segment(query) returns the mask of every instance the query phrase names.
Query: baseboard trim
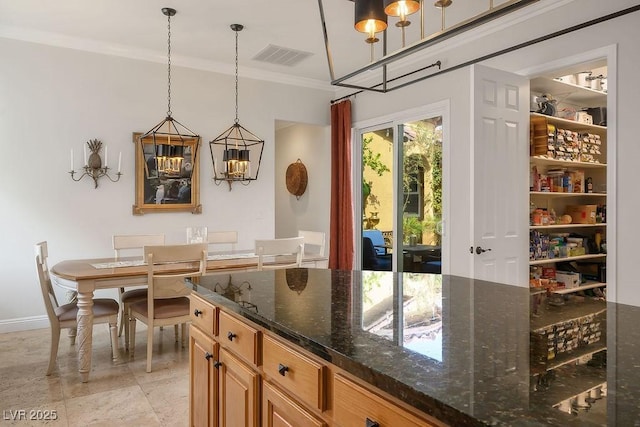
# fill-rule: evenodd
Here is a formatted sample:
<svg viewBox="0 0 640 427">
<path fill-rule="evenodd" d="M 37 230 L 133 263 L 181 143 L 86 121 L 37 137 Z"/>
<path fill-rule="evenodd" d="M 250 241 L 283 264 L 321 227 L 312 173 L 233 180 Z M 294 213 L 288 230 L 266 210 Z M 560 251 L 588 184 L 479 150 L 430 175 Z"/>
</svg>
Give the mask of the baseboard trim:
<svg viewBox="0 0 640 427">
<path fill-rule="evenodd" d="M 14 332 L 32 330 L 37 329 L 50 328 L 49 320 L 47 316 L 43 315 L 44 316 L 35 316 L 20 318 L 0 320 L 0 333 Z"/>
</svg>

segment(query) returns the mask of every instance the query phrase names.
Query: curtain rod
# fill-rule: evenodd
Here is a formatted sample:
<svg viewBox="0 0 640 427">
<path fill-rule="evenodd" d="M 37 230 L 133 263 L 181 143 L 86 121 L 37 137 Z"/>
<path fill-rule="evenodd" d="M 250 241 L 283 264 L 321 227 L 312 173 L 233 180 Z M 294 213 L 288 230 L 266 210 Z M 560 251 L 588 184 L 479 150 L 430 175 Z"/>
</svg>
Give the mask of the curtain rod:
<svg viewBox="0 0 640 427">
<path fill-rule="evenodd" d="M 632 13 L 636 12 L 640 10 L 640 5 L 636 5 L 586 22 L 546 35 L 491 53 L 439 71 L 433 74 L 419 78 L 413 80 L 394 87 L 387 91 L 392 91 L 443 74 L 483 61 L 508 53 L 573 32 Z M 363 87 L 361 90 L 334 100 L 330 101 L 331 104 L 362 92 L 370 88 Z M 391 81 L 414 74 L 434 65 L 412 71 L 389 81 Z M 371 87 L 374 88 L 383 84 L 381 83 Z M 439 60 L 436 64 L 440 64 Z"/>
</svg>

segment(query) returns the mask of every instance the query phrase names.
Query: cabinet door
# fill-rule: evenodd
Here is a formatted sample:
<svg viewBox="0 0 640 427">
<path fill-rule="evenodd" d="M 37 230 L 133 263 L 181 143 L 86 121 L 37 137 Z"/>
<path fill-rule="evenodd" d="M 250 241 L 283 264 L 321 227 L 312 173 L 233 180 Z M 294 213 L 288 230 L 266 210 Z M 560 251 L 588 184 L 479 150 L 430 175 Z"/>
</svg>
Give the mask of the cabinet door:
<svg viewBox="0 0 640 427">
<path fill-rule="evenodd" d="M 191 325 L 189 342 L 190 356 L 190 426 L 195 427 L 212 427 L 217 426 L 218 410 L 217 412 L 218 374 L 215 364 L 217 363 L 218 351 L 218 344 L 197 328 Z"/>
<path fill-rule="evenodd" d="M 325 427 L 326 423 L 317 418 L 279 390 L 276 387 L 265 381 L 263 385 L 262 418 L 262 427 Z"/>
<path fill-rule="evenodd" d="M 334 377 L 334 417 L 335 425 L 341 427 L 363 426 L 394 427 L 429 427 L 444 426 L 445 424 L 435 420 L 421 419 L 405 410 L 337 373 Z"/>
<path fill-rule="evenodd" d="M 258 373 L 224 349 L 219 349 L 220 358 L 219 375 L 219 427 L 259 427 L 259 385 L 260 378 Z"/>
</svg>

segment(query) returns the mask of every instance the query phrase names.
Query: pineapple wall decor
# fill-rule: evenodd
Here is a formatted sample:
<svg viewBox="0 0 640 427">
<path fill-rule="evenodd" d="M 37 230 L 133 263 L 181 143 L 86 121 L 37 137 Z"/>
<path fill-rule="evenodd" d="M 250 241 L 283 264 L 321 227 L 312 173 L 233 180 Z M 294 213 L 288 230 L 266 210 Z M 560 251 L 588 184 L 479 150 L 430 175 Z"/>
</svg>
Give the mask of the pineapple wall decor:
<svg viewBox="0 0 640 427">
<path fill-rule="evenodd" d="M 94 188 L 98 188 L 98 179 L 105 176 L 112 182 L 117 182 L 122 175 L 121 170 L 121 163 L 122 157 L 120 151 L 118 161 L 118 168 L 115 179 L 108 174 L 110 169 L 107 164 L 108 160 L 108 154 L 106 144 L 104 151 L 104 157 L 105 161 L 103 167 L 100 152 L 103 146 L 102 142 L 97 139 L 92 139 L 87 142 L 87 145 L 84 149 L 84 164 L 82 168 L 82 174 L 76 179 L 75 174 L 77 173 L 74 169 L 74 154 L 72 149 L 71 152 L 71 169 L 70 173 L 71 177 L 74 181 L 79 181 L 86 176 L 92 178 L 94 182 Z M 87 147 L 88 147 L 90 153 L 87 158 Z"/>
</svg>

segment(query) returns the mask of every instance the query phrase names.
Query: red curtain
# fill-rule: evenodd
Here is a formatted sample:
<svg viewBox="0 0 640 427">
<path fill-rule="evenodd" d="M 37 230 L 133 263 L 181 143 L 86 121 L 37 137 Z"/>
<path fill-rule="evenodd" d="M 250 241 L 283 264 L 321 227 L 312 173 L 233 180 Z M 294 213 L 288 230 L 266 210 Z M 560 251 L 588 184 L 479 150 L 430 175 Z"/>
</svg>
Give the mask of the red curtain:
<svg viewBox="0 0 640 427">
<path fill-rule="evenodd" d="M 331 159 L 332 163 L 331 170 L 331 204 L 329 269 L 351 270 L 353 266 L 354 251 L 352 190 L 351 179 L 351 100 L 347 100 L 331 105 Z"/>
</svg>

